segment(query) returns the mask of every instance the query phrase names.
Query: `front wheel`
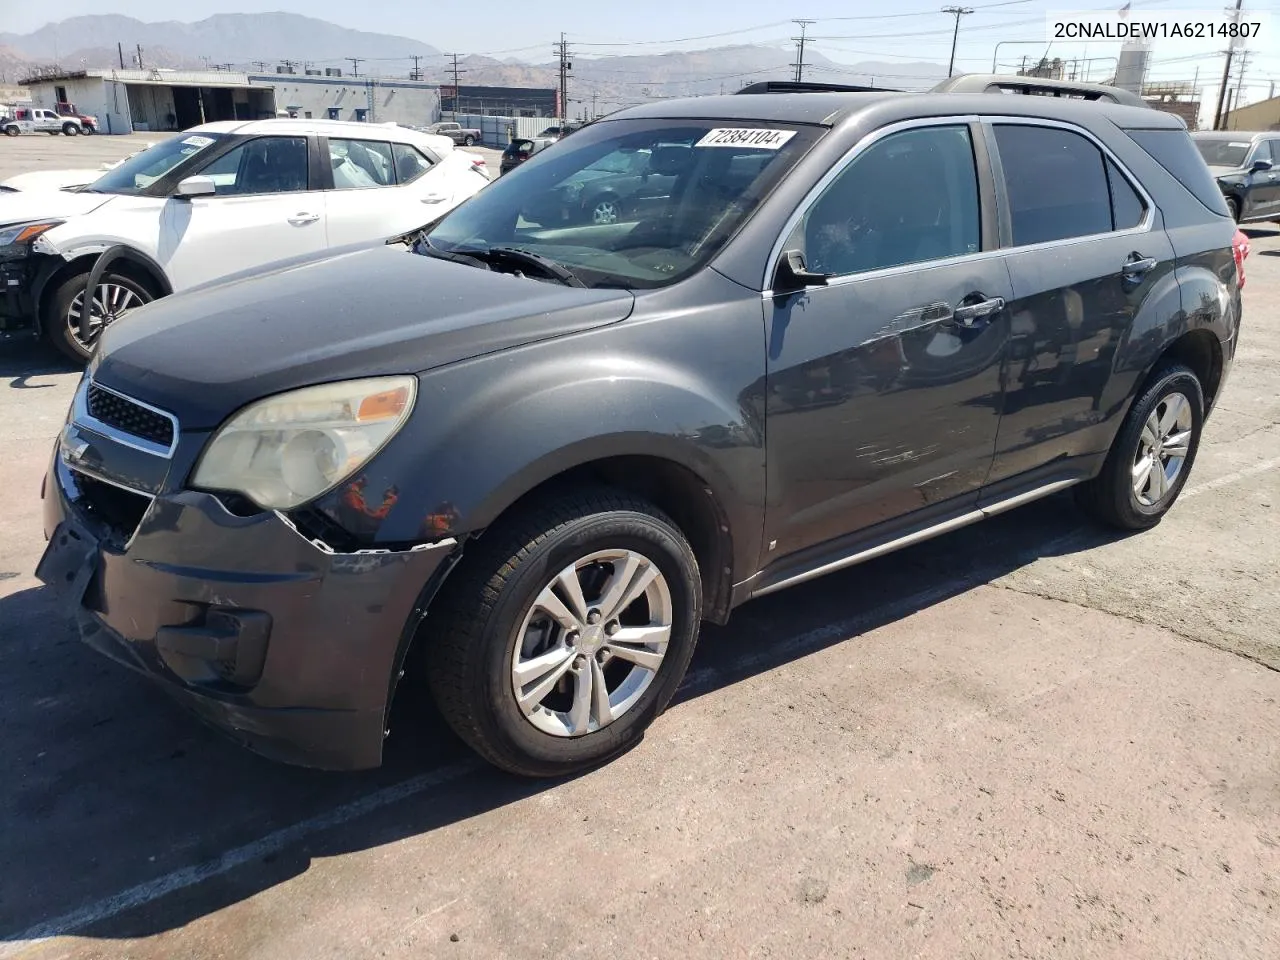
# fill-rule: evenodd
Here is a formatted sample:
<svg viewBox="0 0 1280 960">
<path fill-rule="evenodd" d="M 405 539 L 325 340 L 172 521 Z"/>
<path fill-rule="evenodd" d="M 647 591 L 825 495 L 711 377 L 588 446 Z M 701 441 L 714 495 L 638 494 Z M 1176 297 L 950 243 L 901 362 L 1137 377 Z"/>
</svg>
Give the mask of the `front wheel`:
<svg viewBox="0 0 1280 960">
<path fill-rule="evenodd" d="M 1242 210 L 1240 201 L 1233 197 L 1228 197 L 1226 201 L 1231 217 L 1236 223 L 1240 222 Z"/>
<path fill-rule="evenodd" d="M 1078 488 L 1077 501 L 1098 519 L 1120 529 L 1134 531 L 1154 527 L 1173 505 L 1188 479 L 1198 448 L 1203 422 L 1204 403 L 1201 383 L 1188 367 L 1175 363 L 1159 370 L 1133 405 L 1120 430 L 1099 476 Z"/>
<path fill-rule="evenodd" d="M 62 131 L 65 136 L 72 137 L 77 136 L 80 131 L 78 126 L 72 123 L 68 123 L 63 125 Z"/>
<path fill-rule="evenodd" d="M 18 137 L 21 131 L 15 126 L 9 126 L 4 129 L 4 135 L 11 137 Z"/>
<path fill-rule="evenodd" d="M 506 771 L 527 776 L 559 776 L 581 771 L 633 747 L 674 695 L 693 653 L 701 615 L 701 587 L 696 558 L 679 528 L 651 503 L 610 490 L 587 490 L 540 503 L 487 532 L 444 587 L 428 618 L 427 678 L 437 706 L 453 730 L 485 759 Z"/>
<path fill-rule="evenodd" d="M 44 320 L 44 334 L 53 345 L 72 360 L 83 363 L 90 358 L 105 327 L 155 298 L 149 290 L 130 277 L 106 272 L 98 283 L 87 324 L 81 322 L 88 271 L 71 277 L 61 283 L 48 299 Z"/>
</svg>

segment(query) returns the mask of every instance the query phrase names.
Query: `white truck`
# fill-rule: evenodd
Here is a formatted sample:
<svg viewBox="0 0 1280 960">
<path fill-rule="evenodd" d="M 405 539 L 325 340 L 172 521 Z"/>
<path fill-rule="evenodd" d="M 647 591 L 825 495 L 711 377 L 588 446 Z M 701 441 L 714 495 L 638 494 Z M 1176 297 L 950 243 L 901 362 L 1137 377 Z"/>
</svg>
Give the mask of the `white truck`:
<svg viewBox="0 0 1280 960">
<path fill-rule="evenodd" d="M 47 133 L 51 135 L 63 134 L 67 136 L 77 136 L 85 131 L 78 117 L 59 115 L 56 111 L 42 108 L 19 108 L 8 118 L 3 121 L 3 125 L 0 129 L 6 135 L 11 137 L 26 133 Z"/>
</svg>

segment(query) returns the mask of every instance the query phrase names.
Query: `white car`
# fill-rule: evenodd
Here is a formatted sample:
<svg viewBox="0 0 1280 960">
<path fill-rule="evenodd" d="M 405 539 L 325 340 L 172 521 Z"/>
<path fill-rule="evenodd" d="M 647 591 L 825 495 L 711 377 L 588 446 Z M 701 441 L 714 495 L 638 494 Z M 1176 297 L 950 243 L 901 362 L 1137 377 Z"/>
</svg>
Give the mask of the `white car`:
<svg viewBox="0 0 1280 960">
<path fill-rule="evenodd" d="M 84 132 L 84 127 L 78 117 L 61 115 L 52 110 L 37 108 L 22 108 L 15 111 L 12 117 L 6 118 L 0 125 L 0 132 L 12 137 L 22 134 L 45 133 L 53 135 L 62 134 L 69 136 L 75 136 Z"/>
<path fill-rule="evenodd" d="M 103 173 L 117 167 L 129 158 L 125 157 L 118 161 L 104 163 L 97 168 L 34 171 L 10 177 L 0 182 L 0 193 L 40 190 L 72 190 L 87 186 L 102 177 Z M 133 156 L 142 151 L 138 150 L 128 156 Z M 147 144 L 143 149 L 148 148 L 154 144 Z"/>
<path fill-rule="evenodd" d="M 0 191 L 0 331 L 29 324 L 72 358 L 88 359 L 102 328 L 149 300 L 276 261 L 319 254 L 327 249 L 388 239 L 429 223 L 471 196 L 490 182 L 483 158 L 455 149 L 449 138 L 420 133 L 393 124 L 273 119 L 257 121 L 213 123 L 190 129 L 133 156 L 79 190 Z M 81 321 L 84 289 L 98 256 L 111 248 L 113 258 L 98 282 L 91 314 Z"/>
</svg>

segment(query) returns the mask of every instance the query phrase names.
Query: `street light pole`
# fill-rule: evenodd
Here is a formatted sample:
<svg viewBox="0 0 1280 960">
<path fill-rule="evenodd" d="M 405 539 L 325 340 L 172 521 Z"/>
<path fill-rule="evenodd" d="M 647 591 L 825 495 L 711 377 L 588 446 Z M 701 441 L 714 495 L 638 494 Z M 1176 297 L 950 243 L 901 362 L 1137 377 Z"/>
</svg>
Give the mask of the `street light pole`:
<svg viewBox="0 0 1280 960">
<path fill-rule="evenodd" d="M 958 32 L 961 16 L 970 14 L 974 12 L 973 8 L 969 8 L 957 6 L 943 7 L 942 12 L 955 16 L 955 23 L 948 74 L 949 78 L 953 76 L 954 70 L 954 65 L 958 36 Z"/>
</svg>

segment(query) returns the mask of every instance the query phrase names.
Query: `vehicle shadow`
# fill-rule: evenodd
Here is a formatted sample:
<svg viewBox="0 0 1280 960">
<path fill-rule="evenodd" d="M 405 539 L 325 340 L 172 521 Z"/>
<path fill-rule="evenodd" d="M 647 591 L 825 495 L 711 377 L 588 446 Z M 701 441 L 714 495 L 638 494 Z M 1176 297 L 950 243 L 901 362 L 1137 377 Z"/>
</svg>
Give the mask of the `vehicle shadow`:
<svg viewBox="0 0 1280 960">
<path fill-rule="evenodd" d="M 43 341 L 25 338 L 0 342 L 0 381 L 8 381 L 7 386 L 16 389 L 39 389 L 49 386 L 45 384 L 32 384 L 27 381 L 33 377 L 79 372 L 79 368 Z"/>
<path fill-rule="evenodd" d="M 73 931 L 83 938 L 140 938 L 180 927 L 307 871 L 313 859 L 368 849 L 423 834 L 549 790 L 556 784 L 504 776 L 482 765 L 449 733 L 424 696 L 401 697 L 394 708 L 385 767 L 360 774 L 328 774 L 283 766 L 257 758 L 199 725 L 152 685 L 80 646 L 47 591 L 37 587 L 0 598 L 0 765 L 10 773 L 0 788 L 0 819 L 16 828 L 0 833 L 0 944 Z M 1066 497 L 1059 496 L 896 554 L 748 604 L 737 611 L 728 627 L 706 627 L 689 674 L 669 712 L 677 716 L 682 704 L 839 643 L 855 643 L 876 628 L 944 601 L 1044 557 L 1067 556 L 1113 540 L 1114 534 L 1089 525 Z M 334 818 L 335 808 L 355 813 Z"/>
</svg>

